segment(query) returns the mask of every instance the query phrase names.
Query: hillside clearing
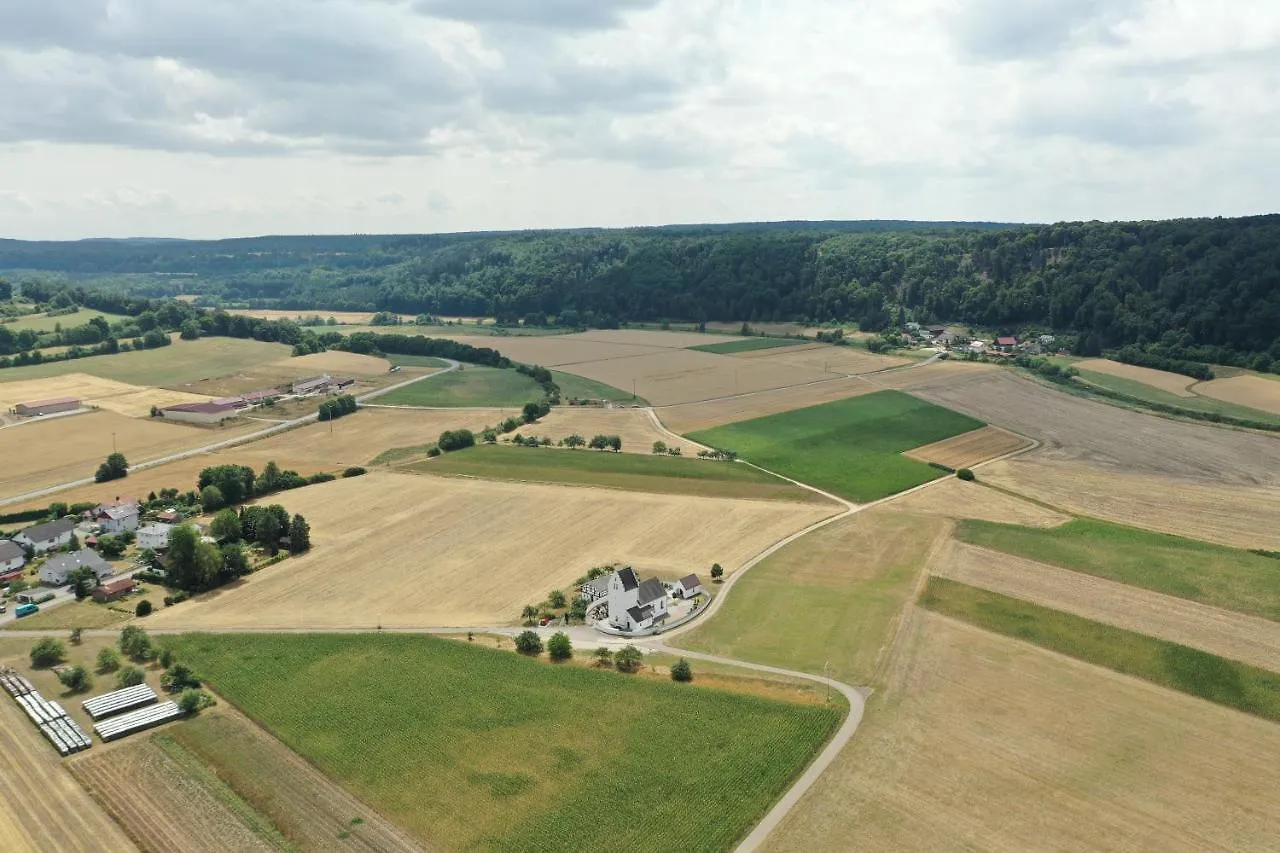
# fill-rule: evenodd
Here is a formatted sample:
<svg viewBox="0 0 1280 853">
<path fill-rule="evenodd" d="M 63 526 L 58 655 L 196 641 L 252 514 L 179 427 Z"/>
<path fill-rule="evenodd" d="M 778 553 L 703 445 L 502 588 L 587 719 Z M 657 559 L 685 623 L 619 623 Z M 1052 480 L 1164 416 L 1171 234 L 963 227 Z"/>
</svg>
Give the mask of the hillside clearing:
<svg viewBox="0 0 1280 853">
<path fill-rule="evenodd" d="M 936 516 L 955 519 L 976 519 L 1034 527 L 1053 527 L 1067 522 L 1071 517 L 985 486 L 977 482 L 966 482 L 952 476 L 927 488 L 898 497 L 884 504 L 884 509 L 919 515 Z"/>
<path fill-rule="evenodd" d="M 373 472 L 365 476 L 322 484 L 271 496 L 293 513 L 305 514 L 312 528 L 313 552 L 251 575 L 244 582 L 148 617 L 155 626 L 191 628 L 349 628 L 493 625 L 516 621 L 524 604 L 542 600 L 551 589 L 564 589 L 592 566 L 631 561 L 642 574 L 672 578 L 706 570 L 716 561 L 731 571 L 774 541 L 836 511 L 831 505 L 661 495 L 608 489 L 537 485 Z"/>
<path fill-rule="evenodd" d="M 460 369 L 392 391 L 378 398 L 378 405 L 430 407 L 506 407 L 518 409 L 528 402 L 536 402 L 544 396 L 541 386 L 531 378 L 512 369 L 501 369 L 475 365 L 465 365 Z"/>
<path fill-rule="evenodd" d="M 850 850 L 901 851 L 978 849 L 1000 853 L 1018 853 L 1046 848 L 1128 853 L 1139 850 L 1196 853 L 1267 849 L 1280 822 L 1280 726 L 923 611 L 915 610 L 894 653 L 889 684 L 873 698 L 857 736 L 764 845 L 770 853 L 843 853 Z"/>
<path fill-rule="evenodd" d="M 283 344 L 219 337 L 209 337 L 192 341 L 176 340 L 171 345 L 159 348 L 4 369 L 0 370 L 0 383 L 11 381 L 59 376 L 70 373 L 81 373 L 141 386 L 169 386 L 232 374 L 287 357 L 291 349 Z"/>
<path fill-rule="evenodd" d="M 748 462 L 855 501 L 869 502 L 935 479 L 944 473 L 926 464 L 900 455 L 904 451 L 980 428 L 982 422 L 895 391 L 880 392 L 697 432 L 689 437 L 705 445 L 735 450 Z"/>
<path fill-rule="evenodd" d="M 1199 649 L 1261 668 L 1280 671 L 1280 623 L 1206 605 L 989 550 L 953 541 L 936 562 L 932 573 L 949 579 L 1106 624 Z"/>
<path fill-rule="evenodd" d="M 839 714 L 832 708 L 778 702 L 673 683 L 660 683 L 574 666 L 547 666 L 514 654 L 426 636 L 384 635 L 189 636 L 174 640 L 180 658 L 191 661 L 218 691 L 308 759 L 419 838 L 448 849 L 503 850 L 590 849 L 641 844 L 653 851 L 718 851 L 730 846 L 768 807 L 834 728 Z M 602 802 L 644 803 L 647 821 L 636 821 L 632 809 L 595 809 Z M 399 689 L 385 692 L 384 673 L 397 672 Z M 714 810 L 718 819 L 709 823 L 684 819 Z M 626 713 L 600 713 L 607 704 Z"/>
<path fill-rule="evenodd" d="M 953 469 L 966 468 L 1031 446 L 1032 442 L 1026 438 L 995 427 L 987 426 L 979 429 L 908 451 L 905 455 L 921 461 L 937 463 Z"/>
</svg>

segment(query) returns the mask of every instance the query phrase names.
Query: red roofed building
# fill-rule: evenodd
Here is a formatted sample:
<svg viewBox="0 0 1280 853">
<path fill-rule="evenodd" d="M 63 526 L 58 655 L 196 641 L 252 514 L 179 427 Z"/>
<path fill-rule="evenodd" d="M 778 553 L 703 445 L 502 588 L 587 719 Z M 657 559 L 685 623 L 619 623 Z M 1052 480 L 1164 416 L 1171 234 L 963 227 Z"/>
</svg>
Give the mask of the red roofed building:
<svg viewBox="0 0 1280 853">
<path fill-rule="evenodd" d="M 996 346 L 1002 349 L 1009 350 L 1017 346 L 1018 342 L 1017 338 L 1014 336 L 1002 336 L 997 338 L 995 342 Z"/>
<path fill-rule="evenodd" d="M 114 601 L 132 592 L 136 585 L 132 578 L 122 578 L 105 583 L 95 588 L 92 593 L 94 600 L 100 602 Z"/>
</svg>

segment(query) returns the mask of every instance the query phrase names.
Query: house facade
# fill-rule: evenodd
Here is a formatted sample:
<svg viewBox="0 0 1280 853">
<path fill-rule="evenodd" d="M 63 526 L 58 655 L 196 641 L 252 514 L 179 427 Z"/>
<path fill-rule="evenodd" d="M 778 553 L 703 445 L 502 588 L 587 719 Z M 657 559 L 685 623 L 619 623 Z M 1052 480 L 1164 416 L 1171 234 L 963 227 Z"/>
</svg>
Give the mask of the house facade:
<svg viewBox="0 0 1280 853">
<path fill-rule="evenodd" d="M 29 547 L 37 554 L 41 554 L 51 550 L 55 550 L 69 544 L 76 525 L 75 519 L 60 519 L 24 529 L 13 537 L 13 541 L 21 545 Z"/>
<path fill-rule="evenodd" d="M 164 523 L 151 523 L 138 528 L 136 536 L 136 543 L 139 549 L 158 551 L 166 549 L 169 543 L 170 533 L 175 525 Z"/>
<path fill-rule="evenodd" d="M 50 586 L 62 586 L 68 583 L 71 572 L 83 567 L 91 568 L 100 582 L 115 574 L 115 569 L 94 551 L 87 549 L 77 551 L 51 558 L 40 568 L 39 575 L 42 582 Z"/>
<path fill-rule="evenodd" d="M 661 582 L 656 578 L 640 581 L 633 568 L 627 565 L 610 576 L 608 591 L 609 624 L 622 631 L 633 632 L 648 630 L 666 619 L 667 612 L 667 593 Z"/>
<path fill-rule="evenodd" d="M 116 534 L 137 529 L 139 525 L 139 507 L 136 502 L 129 500 L 122 501 L 118 498 L 113 502 L 100 505 L 92 511 L 92 520 L 99 525 L 103 533 Z"/>
<path fill-rule="evenodd" d="M 696 574 L 690 574 L 676 581 L 673 587 L 672 596 L 685 599 L 691 599 L 704 591 L 700 582 Z"/>
<path fill-rule="evenodd" d="M 0 540 L 0 577 L 22 570 L 26 562 L 25 551 L 21 545 L 10 540 Z"/>
</svg>

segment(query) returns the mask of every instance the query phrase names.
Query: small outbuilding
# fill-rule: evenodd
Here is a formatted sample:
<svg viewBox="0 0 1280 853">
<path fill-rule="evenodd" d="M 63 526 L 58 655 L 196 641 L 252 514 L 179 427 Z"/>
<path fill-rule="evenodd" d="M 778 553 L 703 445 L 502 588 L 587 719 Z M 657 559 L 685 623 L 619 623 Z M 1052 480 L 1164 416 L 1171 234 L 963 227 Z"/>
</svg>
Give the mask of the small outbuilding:
<svg viewBox="0 0 1280 853">
<path fill-rule="evenodd" d="M 63 397 L 44 400 L 26 402 L 17 404 L 14 408 L 15 413 L 20 416 L 38 416 L 62 412 L 74 411 L 80 408 L 80 399 L 71 397 Z"/>
<path fill-rule="evenodd" d="M 120 578 L 100 585 L 93 590 L 92 595 L 93 599 L 101 603 L 115 601 L 131 593 L 136 587 L 135 581 L 131 578 Z"/>
<path fill-rule="evenodd" d="M 100 582 L 115 574 L 115 569 L 94 551 L 87 549 L 77 551 L 51 558 L 39 569 L 39 576 L 42 582 L 51 586 L 62 586 L 68 583 L 70 574 L 79 568 L 90 568 Z"/>
<path fill-rule="evenodd" d="M 673 586 L 672 595 L 677 598 L 690 599 L 703 592 L 703 588 L 696 574 L 690 574 L 675 582 Z"/>
</svg>

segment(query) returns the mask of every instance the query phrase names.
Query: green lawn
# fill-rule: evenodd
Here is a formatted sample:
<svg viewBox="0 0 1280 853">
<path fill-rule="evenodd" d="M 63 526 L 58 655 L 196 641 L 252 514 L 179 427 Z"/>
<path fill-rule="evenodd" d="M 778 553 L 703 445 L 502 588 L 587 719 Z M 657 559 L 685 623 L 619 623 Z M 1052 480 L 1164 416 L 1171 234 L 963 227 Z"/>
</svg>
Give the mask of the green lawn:
<svg viewBox="0 0 1280 853">
<path fill-rule="evenodd" d="M 367 634 L 363 635 L 185 635 L 166 642 L 216 690 L 353 793 L 435 848 L 502 851 L 640 849 L 651 851 L 719 851 L 731 848 L 803 769 L 839 721 L 835 708 L 788 703 L 573 666 L 554 666 L 498 651 L 428 636 Z"/>
<path fill-rule="evenodd" d="M 913 517 L 903 513 L 876 510 L 847 517 L 796 540 L 754 567 L 738 581 L 715 617 L 672 642 L 687 649 L 819 674 L 856 684 L 874 683 L 883 650 L 891 643 L 897 616 L 909 602 L 932 543 L 946 525 L 942 519 Z"/>
<path fill-rule="evenodd" d="M 636 397 L 630 392 L 590 379 L 559 371 L 551 371 L 554 380 L 560 388 L 561 399 L 566 402 L 572 398 L 585 399 L 606 400 L 618 402 L 633 402 L 641 404 L 648 404 L 643 398 Z"/>
<path fill-rule="evenodd" d="M 744 459 L 784 475 L 859 502 L 873 501 L 942 476 L 943 472 L 919 461 L 902 456 L 901 452 L 980 428 L 983 422 L 896 391 L 888 390 L 691 433 L 690 438 L 706 445 L 737 451 Z"/>
<path fill-rule="evenodd" d="M 392 365 L 434 368 L 443 368 L 448 366 L 448 362 L 438 358 L 427 356 L 396 354 L 390 354 L 386 356 Z"/>
<path fill-rule="evenodd" d="M 731 354 L 775 348 L 792 346 L 807 342 L 802 340 L 787 338 L 747 337 L 739 340 L 692 346 L 687 348 L 691 350 L 719 354 Z"/>
<path fill-rule="evenodd" d="M 1088 519 L 1076 519 L 1057 528 L 1043 529 L 974 520 L 959 521 L 955 535 L 962 541 L 1095 576 L 1210 605 L 1280 621 L 1280 560 L 1219 545 Z"/>
<path fill-rule="evenodd" d="M 1005 634 L 1060 653 L 1265 718 L 1280 721 L 1280 675 L 1179 644 L 1143 635 L 938 577 L 932 577 L 920 602 L 924 607 L 998 633 Z"/>
<path fill-rule="evenodd" d="M 377 401 L 380 405 L 435 407 L 522 407 L 525 403 L 539 401 L 543 395 L 541 386 L 531 378 L 511 369 L 501 369 L 469 364 L 464 364 L 461 369 L 407 386 L 379 397 Z"/>
<path fill-rule="evenodd" d="M 1197 412 L 1214 413 L 1240 419 L 1280 424 L 1280 416 L 1267 412 L 1202 396 L 1182 397 L 1141 382 L 1121 377 L 1081 369 L 1080 378 L 1091 384 L 1145 401 Z M 1189 384 L 1194 380 L 1188 378 Z"/>
<path fill-rule="evenodd" d="M 284 344 L 220 337 L 210 337 L 192 341 L 175 340 L 170 346 L 155 349 L 89 357 L 46 364 L 0 369 L 0 382 L 40 378 L 75 373 L 84 373 L 131 384 L 157 386 L 173 385 L 229 375 L 267 363 L 289 358 L 292 349 Z"/>
<path fill-rule="evenodd" d="M 432 474 L 463 475 L 495 479 L 603 486 L 639 491 L 725 497 L 809 501 L 825 500 L 814 493 L 746 465 L 691 458 L 550 447 L 518 447 L 498 444 L 478 446 L 407 466 L 411 470 Z M 538 431 L 535 426 L 521 431 L 531 435 Z"/>
<path fill-rule="evenodd" d="M 131 319 L 124 316 L 90 309 L 82 308 L 73 313 L 54 316 L 50 317 L 44 314 L 27 315 L 12 323 L 8 323 L 4 326 L 15 333 L 24 330 L 31 330 L 41 333 L 54 331 L 59 325 L 64 330 L 72 327 L 84 325 L 95 317 L 104 317 L 109 322 L 115 322 L 126 319 Z"/>
</svg>

